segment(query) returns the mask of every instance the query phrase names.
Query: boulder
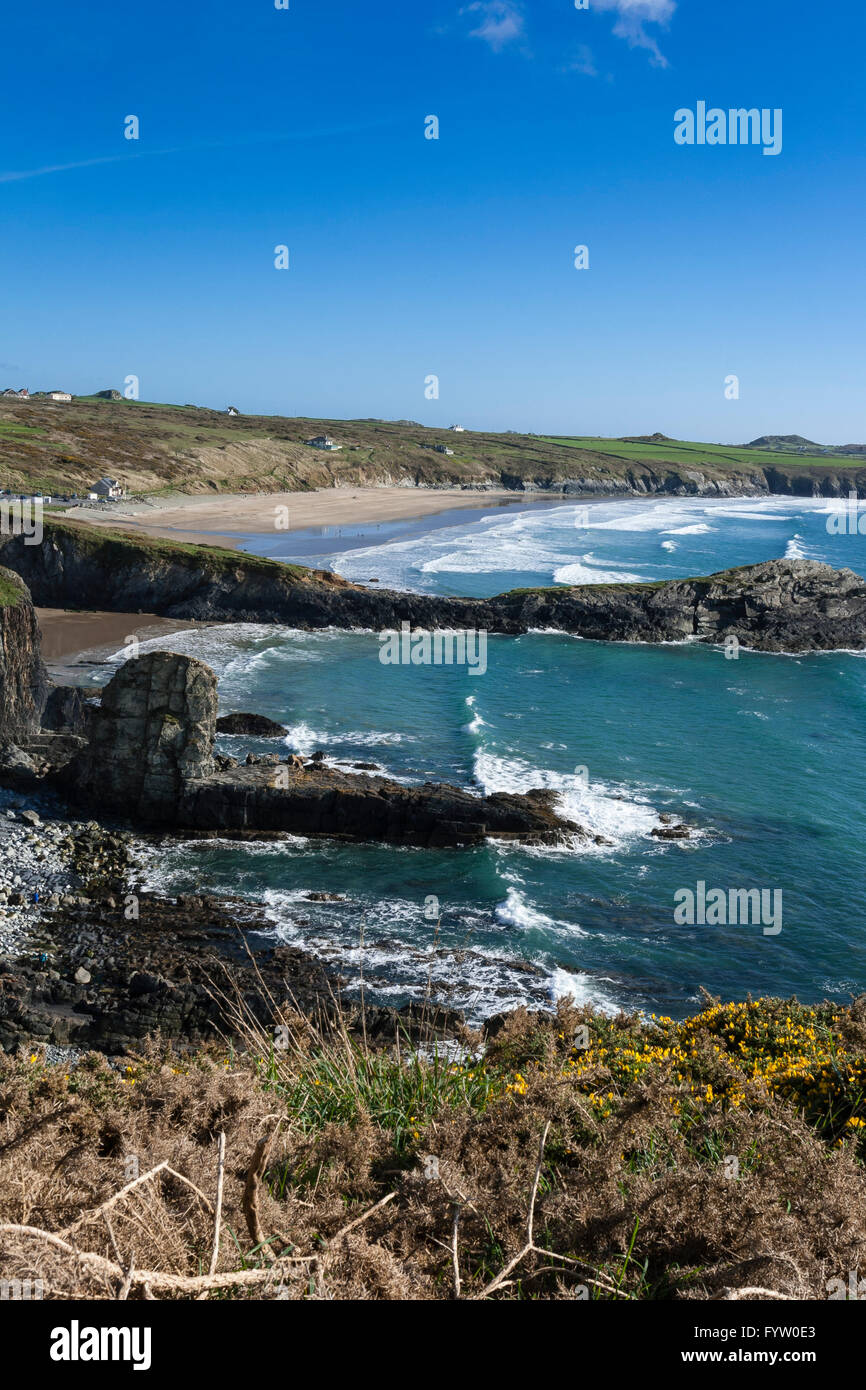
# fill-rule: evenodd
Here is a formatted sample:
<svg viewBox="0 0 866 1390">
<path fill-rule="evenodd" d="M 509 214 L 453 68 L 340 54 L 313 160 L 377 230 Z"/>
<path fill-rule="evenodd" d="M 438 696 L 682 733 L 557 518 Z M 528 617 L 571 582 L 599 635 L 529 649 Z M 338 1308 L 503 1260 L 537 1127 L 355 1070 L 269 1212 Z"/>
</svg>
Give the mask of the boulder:
<svg viewBox="0 0 866 1390">
<path fill-rule="evenodd" d="M 0 772 L 12 774 L 20 773 L 35 774 L 35 763 L 28 753 L 14 745 L 8 745 L 0 749 Z"/>
<path fill-rule="evenodd" d="M 101 688 L 95 687 L 53 686 L 50 690 L 41 718 L 42 730 L 70 732 L 83 735 L 87 733 L 88 723 L 94 709 L 88 702 L 94 696 L 102 694 Z"/>
</svg>

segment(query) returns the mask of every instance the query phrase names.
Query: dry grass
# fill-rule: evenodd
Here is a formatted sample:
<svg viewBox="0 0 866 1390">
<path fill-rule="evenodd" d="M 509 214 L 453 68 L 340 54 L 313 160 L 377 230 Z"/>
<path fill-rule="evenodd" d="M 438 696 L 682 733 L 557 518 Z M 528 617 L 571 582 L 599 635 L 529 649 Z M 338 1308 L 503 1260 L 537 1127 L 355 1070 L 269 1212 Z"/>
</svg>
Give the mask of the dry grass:
<svg viewBox="0 0 866 1390">
<path fill-rule="evenodd" d="M 326 1034 L 298 1015 L 276 1015 L 272 1034 L 237 1010 L 234 1030 L 240 1047 L 177 1056 L 155 1044 L 119 1069 L 92 1053 L 71 1070 L 45 1065 L 40 1051 L 0 1059 L 0 1266 L 3 1278 L 41 1279 L 50 1298 L 609 1299 L 826 1298 L 828 1281 L 866 1268 L 866 1179 L 860 1135 L 866 1016 L 862 1001 L 847 1009 L 806 1010 L 776 1001 L 711 1008 L 685 1024 L 604 1018 L 563 1004 L 555 1017 L 516 1012 L 489 1044 L 483 1061 L 457 1063 L 399 1044 L 375 1050 L 331 1020 Z"/>
</svg>

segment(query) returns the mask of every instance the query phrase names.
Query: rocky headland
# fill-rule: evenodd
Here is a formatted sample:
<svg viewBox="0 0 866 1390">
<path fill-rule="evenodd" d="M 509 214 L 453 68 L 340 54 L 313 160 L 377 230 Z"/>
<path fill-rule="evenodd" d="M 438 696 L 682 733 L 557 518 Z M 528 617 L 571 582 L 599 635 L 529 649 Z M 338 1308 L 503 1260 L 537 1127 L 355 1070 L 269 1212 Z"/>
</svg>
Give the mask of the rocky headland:
<svg viewBox="0 0 866 1390">
<path fill-rule="evenodd" d="M 540 627 L 594 640 L 665 642 L 685 640 L 719 643 L 732 636 L 755 650 L 801 652 L 866 646 L 866 582 L 852 571 L 805 560 L 781 559 L 701 577 L 665 582 L 519 589 L 488 599 L 447 598 L 367 588 L 332 574 L 208 547 L 149 540 L 64 522 L 49 522 L 41 546 L 26 546 L 22 537 L 8 537 L 0 548 L 0 560 L 26 582 L 36 605 L 150 612 L 173 618 L 233 622 L 283 623 L 305 629 L 329 627 L 393 630 L 408 622 L 412 628 L 481 631 L 512 636 Z"/>
</svg>

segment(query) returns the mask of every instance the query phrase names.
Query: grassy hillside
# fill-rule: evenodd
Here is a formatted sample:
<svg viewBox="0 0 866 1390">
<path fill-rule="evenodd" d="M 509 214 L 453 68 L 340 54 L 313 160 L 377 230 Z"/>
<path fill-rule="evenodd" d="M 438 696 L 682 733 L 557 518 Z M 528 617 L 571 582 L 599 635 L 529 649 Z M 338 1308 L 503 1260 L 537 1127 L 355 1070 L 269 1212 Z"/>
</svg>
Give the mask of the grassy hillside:
<svg viewBox="0 0 866 1390">
<path fill-rule="evenodd" d="M 866 488 L 866 462 L 845 457 L 815 456 L 678 441 L 563 438 L 475 432 L 457 433 L 405 422 L 311 420 L 266 416 L 229 416 L 203 407 L 80 398 L 70 403 L 0 401 L 0 488 L 82 492 L 106 471 L 117 476 L 132 493 L 306 490 L 320 487 L 408 482 L 428 486 L 511 487 L 531 486 L 555 489 L 570 481 L 590 491 L 656 491 L 682 482 L 690 491 L 741 480 L 763 486 L 764 470 L 776 466 L 808 489 L 810 477 L 821 483 L 844 468 L 846 478 L 859 472 Z M 304 441 L 325 431 L 344 447 L 330 454 L 308 447 Z M 434 451 L 437 443 L 453 449 L 453 458 Z"/>
</svg>

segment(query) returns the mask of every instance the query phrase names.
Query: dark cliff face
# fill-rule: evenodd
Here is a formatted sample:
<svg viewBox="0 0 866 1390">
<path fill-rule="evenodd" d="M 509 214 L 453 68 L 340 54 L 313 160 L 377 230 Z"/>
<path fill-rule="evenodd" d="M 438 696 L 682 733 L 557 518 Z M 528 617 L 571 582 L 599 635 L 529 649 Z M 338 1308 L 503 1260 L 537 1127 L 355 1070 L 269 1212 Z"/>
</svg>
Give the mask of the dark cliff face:
<svg viewBox="0 0 866 1390">
<path fill-rule="evenodd" d="M 697 463 L 694 468 L 660 462 L 651 465 L 644 462 L 601 477 L 596 469 L 567 478 L 539 473 L 533 476 L 503 473 L 500 481 L 505 488 L 531 493 L 550 492 L 576 496 L 653 496 L 730 498 L 775 495 L 834 498 L 846 498 L 852 493 L 866 497 L 866 468 L 856 465 L 846 466 L 841 459 L 838 467 L 768 465 L 764 467 L 720 472 L 705 463 Z"/>
<path fill-rule="evenodd" d="M 593 640 L 661 642 L 692 639 L 712 643 L 734 636 L 750 647 L 770 651 L 800 651 L 866 647 L 866 582 L 850 571 L 801 560 L 778 560 L 708 576 L 659 584 L 604 585 L 517 590 L 486 600 L 444 598 L 365 588 L 322 573 L 205 547 L 187 547 L 115 536 L 76 525 L 48 523 L 42 546 L 25 546 L 20 538 L 9 538 L 0 550 L 3 561 L 27 582 L 37 604 L 150 612 L 181 619 L 282 623 L 304 628 L 366 628 L 380 632 L 409 624 L 411 628 L 473 630 L 510 635 L 545 626 Z"/>
<path fill-rule="evenodd" d="M 49 683 L 40 655 L 40 634 L 35 612 L 28 590 L 18 575 L 0 567 L 0 743 L 11 743 L 36 731 L 39 727 L 41 712 L 48 695 Z"/>
</svg>

